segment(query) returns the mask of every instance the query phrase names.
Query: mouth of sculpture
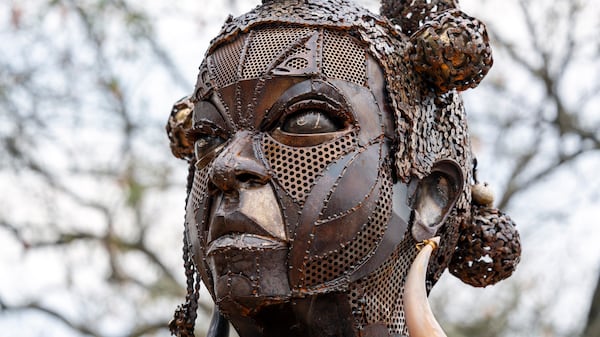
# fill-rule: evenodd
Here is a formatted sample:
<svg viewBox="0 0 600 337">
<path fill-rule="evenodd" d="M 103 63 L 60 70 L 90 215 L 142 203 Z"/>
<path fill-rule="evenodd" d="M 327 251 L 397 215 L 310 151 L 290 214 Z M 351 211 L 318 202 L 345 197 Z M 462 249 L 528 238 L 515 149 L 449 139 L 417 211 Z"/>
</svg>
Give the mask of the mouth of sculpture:
<svg viewBox="0 0 600 337">
<path fill-rule="evenodd" d="M 288 244 L 272 237 L 251 233 L 230 232 L 216 238 L 207 245 L 206 260 L 212 275 L 214 286 L 214 293 L 221 311 L 234 313 L 242 307 L 249 312 L 256 310 L 266 305 L 285 302 L 290 296 L 287 261 L 288 249 Z"/>
<path fill-rule="evenodd" d="M 225 235 L 221 236 L 209 243 L 207 250 L 207 255 L 211 255 L 219 253 L 224 253 L 228 251 L 252 251 L 257 252 L 265 250 L 287 249 L 287 244 L 274 238 L 256 234 L 242 233 L 230 233 Z"/>
</svg>

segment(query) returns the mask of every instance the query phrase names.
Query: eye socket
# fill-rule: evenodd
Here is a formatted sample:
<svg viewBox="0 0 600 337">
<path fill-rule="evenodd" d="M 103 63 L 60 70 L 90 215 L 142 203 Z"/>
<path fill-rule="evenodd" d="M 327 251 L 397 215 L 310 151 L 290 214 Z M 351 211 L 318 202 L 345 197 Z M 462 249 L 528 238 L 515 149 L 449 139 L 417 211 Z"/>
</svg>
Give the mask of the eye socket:
<svg viewBox="0 0 600 337">
<path fill-rule="evenodd" d="M 353 131 L 354 120 L 352 115 L 344 105 L 323 94 L 311 92 L 311 93 L 292 99 L 285 108 L 278 108 L 279 122 L 271 127 L 266 126 L 266 129 L 271 129 L 271 134 L 275 140 L 289 146 L 300 147 L 314 146 L 337 138 L 344 134 Z"/>
<path fill-rule="evenodd" d="M 194 143 L 194 151 L 196 159 L 196 167 L 201 168 L 207 165 L 216 155 L 222 148 L 225 141 L 224 139 L 218 136 L 204 134 L 206 135 L 196 135 L 196 139 Z"/>
<path fill-rule="evenodd" d="M 333 118 L 328 112 L 317 109 L 306 109 L 293 114 L 285 118 L 281 128 L 282 131 L 292 134 L 315 134 L 335 132 L 344 129 L 343 124 L 337 118 Z"/>
</svg>

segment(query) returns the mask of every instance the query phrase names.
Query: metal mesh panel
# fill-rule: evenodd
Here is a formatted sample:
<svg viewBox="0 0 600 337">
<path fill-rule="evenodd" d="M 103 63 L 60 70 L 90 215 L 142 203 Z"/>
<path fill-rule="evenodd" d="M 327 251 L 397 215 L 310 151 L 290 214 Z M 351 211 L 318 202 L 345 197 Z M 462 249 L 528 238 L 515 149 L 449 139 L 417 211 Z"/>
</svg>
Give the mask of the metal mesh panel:
<svg viewBox="0 0 600 337">
<path fill-rule="evenodd" d="M 354 149 L 355 145 L 355 139 L 353 134 L 348 134 L 334 140 L 314 146 L 308 147 L 296 147 L 288 146 L 278 142 L 268 135 L 265 135 L 262 139 L 262 144 L 263 152 L 270 168 L 276 173 L 277 181 L 287 193 L 297 202 L 303 202 L 314 184 L 318 174 L 322 172 L 327 165 L 342 155 Z"/>
<path fill-rule="evenodd" d="M 327 77 L 340 79 L 355 83 L 361 86 L 365 84 L 366 78 L 366 53 L 365 48 L 361 47 L 353 37 L 347 35 L 347 33 L 341 33 L 324 30 L 323 57 L 323 72 Z"/>
<path fill-rule="evenodd" d="M 286 64 L 287 67 L 290 67 L 295 69 L 298 70 L 305 68 L 308 64 L 308 62 L 306 59 L 302 58 L 291 58 Z"/>
<path fill-rule="evenodd" d="M 266 27 L 249 35 L 244 35 L 232 42 L 220 46 L 210 57 L 210 65 L 211 71 L 218 85 L 222 87 L 232 84 L 238 79 L 239 65 L 241 58 L 245 56 L 241 79 L 252 79 L 261 77 L 273 63 L 286 54 L 290 55 L 306 53 L 307 51 L 304 45 L 296 46 L 291 49 L 294 44 L 315 31 L 314 28 Z M 323 73 L 326 77 L 344 80 L 363 86 L 366 80 L 366 49 L 360 45 L 356 39 L 344 33 L 323 30 L 322 61 Z M 299 70 L 304 68 L 308 65 L 308 61 L 302 57 L 295 58 L 290 57 L 283 66 Z M 246 39 L 248 46 L 247 52 L 243 51 Z"/>
<path fill-rule="evenodd" d="M 381 322 L 387 325 L 390 333 L 404 336 L 408 336 L 408 331 L 405 322 L 403 306 L 403 295 L 405 278 L 412 262 L 416 256 L 417 251 L 415 247 L 415 242 L 411 235 L 407 235 L 403 242 L 399 245 L 395 251 L 377 271 L 366 278 L 359 281 L 351 286 L 350 296 L 353 314 L 363 327 L 371 323 Z"/>
<path fill-rule="evenodd" d="M 313 29 L 309 28 L 288 28 L 290 27 L 280 28 L 275 27 L 273 28 L 265 28 L 257 31 L 251 36 L 250 45 L 244 65 L 242 76 L 245 79 L 258 78 L 263 75 L 270 65 L 295 42 L 297 42 L 302 36 L 306 36 Z"/>
<path fill-rule="evenodd" d="M 234 41 L 223 46 L 213 53 L 210 58 L 211 70 L 216 81 L 219 87 L 223 87 L 233 83 L 238 79 L 238 70 L 241 53 L 245 38 L 241 37 Z"/>
<path fill-rule="evenodd" d="M 388 168 L 381 171 L 382 175 L 378 180 L 389 183 L 382 186 L 381 197 L 378 201 L 376 208 L 369 218 L 369 220 L 362 228 L 353 241 L 323 259 L 308 261 L 306 269 L 306 285 L 309 286 L 326 282 L 331 280 L 353 270 L 363 261 L 368 258 L 377 246 L 383 237 L 390 217 L 391 211 L 392 186 Z"/>
<path fill-rule="evenodd" d="M 193 184 L 191 192 L 192 194 L 192 203 L 193 209 L 198 209 L 203 202 L 206 196 L 206 190 L 208 182 L 208 166 L 200 170 L 196 169 L 194 176 Z"/>
</svg>

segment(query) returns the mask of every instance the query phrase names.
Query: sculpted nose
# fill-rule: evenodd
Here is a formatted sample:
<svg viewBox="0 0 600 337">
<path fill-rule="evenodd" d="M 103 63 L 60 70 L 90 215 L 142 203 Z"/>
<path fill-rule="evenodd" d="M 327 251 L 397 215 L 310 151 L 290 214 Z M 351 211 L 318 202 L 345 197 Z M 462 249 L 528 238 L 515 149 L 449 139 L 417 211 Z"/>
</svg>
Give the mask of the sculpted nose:
<svg viewBox="0 0 600 337">
<path fill-rule="evenodd" d="M 259 185 L 265 185 L 271 177 L 266 168 L 257 158 L 254 152 L 252 134 L 247 131 L 240 131 L 234 135 L 230 142 L 215 159 L 211 167 L 210 176 L 211 181 L 216 187 L 224 192 L 229 192 L 237 190 L 243 187 L 249 187 Z"/>
</svg>

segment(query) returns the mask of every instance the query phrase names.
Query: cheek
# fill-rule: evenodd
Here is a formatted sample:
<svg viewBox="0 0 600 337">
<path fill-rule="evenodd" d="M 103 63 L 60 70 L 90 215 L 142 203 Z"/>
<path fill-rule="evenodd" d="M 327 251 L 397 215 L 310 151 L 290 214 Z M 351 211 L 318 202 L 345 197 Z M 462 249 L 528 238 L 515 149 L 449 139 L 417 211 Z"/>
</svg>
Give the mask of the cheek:
<svg viewBox="0 0 600 337">
<path fill-rule="evenodd" d="M 323 175 L 326 167 L 343 155 L 352 151 L 356 146 L 355 138 L 352 133 L 326 143 L 310 147 L 294 147 L 285 145 L 276 141 L 270 135 L 266 134 L 262 137 L 261 147 L 269 169 L 274 173 L 274 180 L 296 204 L 302 205 L 319 177 Z"/>
<path fill-rule="evenodd" d="M 371 195 L 360 205 L 360 209 L 353 209 L 346 218 L 352 217 L 352 221 L 338 221 L 334 220 L 323 225 L 330 227 L 330 231 L 318 230 L 314 236 L 315 243 L 312 247 L 318 247 L 316 243 L 320 241 L 325 249 L 315 250 L 308 256 L 304 273 L 306 287 L 316 286 L 335 279 L 343 275 L 350 275 L 372 255 L 382 240 L 391 217 L 392 207 L 392 185 L 390 176 L 386 169 L 381 169 L 382 175 Z"/>
<path fill-rule="evenodd" d="M 296 236 L 297 228 L 306 200 L 317 182 L 323 180 L 327 167 L 343 156 L 353 151 L 356 147 L 355 138 L 351 133 L 326 143 L 310 147 L 293 147 L 278 142 L 266 133 L 261 140 L 260 146 L 265 163 L 273 175 L 272 183 L 274 186 L 281 203 L 288 233 L 288 237 L 292 238 Z"/>
<path fill-rule="evenodd" d="M 304 288 L 330 281 L 357 267 L 376 247 L 384 233 L 391 214 L 391 191 L 392 181 L 386 161 L 387 148 L 380 142 L 366 147 L 357 147 L 354 136 L 348 135 L 337 140 L 317 146 L 300 148 L 289 147 L 279 143 L 268 136 L 264 137 L 262 144 L 265 159 L 274 174 L 274 179 L 285 193 L 292 198 L 300 211 L 296 221 L 288 224 L 292 229 L 292 241 L 288 264 L 299 267 L 290 270 L 290 283 L 297 288 Z"/>
</svg>

